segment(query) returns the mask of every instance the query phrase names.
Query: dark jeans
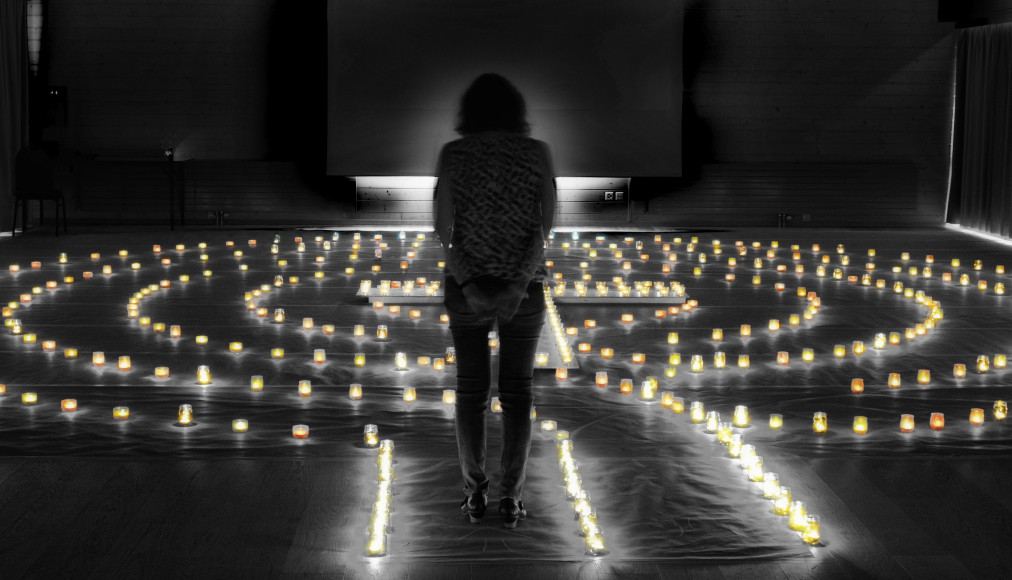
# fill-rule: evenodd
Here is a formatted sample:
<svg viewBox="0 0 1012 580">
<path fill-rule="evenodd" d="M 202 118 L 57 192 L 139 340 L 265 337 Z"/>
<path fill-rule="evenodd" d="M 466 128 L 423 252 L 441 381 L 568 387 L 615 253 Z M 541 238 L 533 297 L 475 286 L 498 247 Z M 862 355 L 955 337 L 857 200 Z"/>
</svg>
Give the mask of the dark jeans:
<svg viewBox="0 0 1012 580">
<path fill-rule="evenodd" d="M 444 281 L 444 303 L 450 318 L 450 327 L 457 355 L 457 389 L 455 411 L 455 421 L 459 460 L 465 484 L 464 492 L 488 494 L 489 480 L 485 473 L 486 443 L 485 415 L 490 406 L 491 376 L 492 366 L 488 335 L 497 326 L 495 318 L 483 318 L 469 307 L 459 285 L 449 274 Z M 528 294 L 511 320 L 499 326 L 498 391 L 501 407 L 503 445 L 501 461 L 502 478 L 500 486 L 501 497 L 512 497 L 520 501 L 526 475 L 526 465 L 531 443 L 531 411 L 533 404 L 533 374 L 535 354 L 545 317 L 545 305 L 542 284 L 537 282 L 529 284 Z"/>
</svg>

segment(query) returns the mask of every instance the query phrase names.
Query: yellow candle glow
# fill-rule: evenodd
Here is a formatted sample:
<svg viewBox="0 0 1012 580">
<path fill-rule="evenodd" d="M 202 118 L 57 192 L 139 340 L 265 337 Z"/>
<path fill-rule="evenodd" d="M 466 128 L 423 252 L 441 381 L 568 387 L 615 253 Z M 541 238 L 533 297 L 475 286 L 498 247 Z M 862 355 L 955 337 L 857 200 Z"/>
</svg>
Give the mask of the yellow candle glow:
<svg viewBox="0 0 1012 580">
<path fill-rule="evenodd" d="M 780 329 L 780 321 L 777 319 L 771 319 L 768 324 L 768 327 L 770 331 L 776 331 Z"/>
<path fill-rule="evenodd" d="M 181 327 L 178 325 L 170 325 L 170 338 L 177 338 L 181 337 Z"/>
<path fill-rule="evenodd" d="M 78 349 L 74 348 L 68 348 L 64 350 L 64 357 L 70 359 L 74 359 L 78 357 Z"/>
<path fill-rule="evenodd" d="M 232 422 L 232 430 L 237 433 L 243 433 L 247 432 L 249 428 L 249 424 L 247 419 L 234 419 Z"/>
<path fill-rule="evenodd" d="M 953 374 L 955 378 L 965 378 L 966 374 L 966 365 L 961 363 L 955 363 L 953 369 Z"/>
<path fill-rule="evenodd" d="M 914 431 L 915 425 L 914 416 L 911 414 L 902 414 L 900 420 L 900 431 L 908 433 Z"/>
<path fill-rule="evenodd" d="M 601 357 L 605 359 L 611 359 L 614 355 L 614 349 L 607 347 L 600 349 Z"/>
<path fill-rule="evenodd" d="M 557 367 L 555 375 L 557 381 L 566 381 L 568 378 L 568 369 L 565 367 Z"/>
<path fill-rule="evenodd" d="M 349 398 L 353 400 L 360 400 L 363 396 L 363 388 L 361 384 L 356 383 L 352 383 L 349 387 Z"/>
<path fill-rule="evenodd" d="M 197 335 L 195 338 L 195 343 L 199 345 L 207 345 L 209 340 L 207 335 Z"/>
<path fill-rule="evenodd" d="M 455 404 L 456 400 L 456 394 L 454 390 L 448 390 L 443 390 L 442 400 L 445 405 L 451 406 Z"/>
<path fill-rule="evenodd" d="M 183 404 L 179 406 L 177 414 L 178 423 L 184 426 L 192 425 L 194 419 L 192 406 L 188 404 Z"/>
<path fill-rule="evenodd" d="M 405 387 L 403 390 L 403 400 L 409 403 L 413 402 L 417 399 L 417 395 L 415 387 Z"/>
<path fill-rule="evenodd" d="M 61 402 L 61 410 L 65 412 L 75 412 L 78 408 L 78 404 L 76 399 L 62 399 Z"/>
<path fill-rule="evenodd" d="M 644 364 L 646 361 L 646 357 L 645 353 L 633 353 L 631 357 L 631 361 L 636 364 Z"/>
<path fill-rule="evenodd" d="M 100 367 L 105 365 L 106 359 L 104 352 L 100 351 L 95 351 L 97 352 L 93 352 L 92 358 L 92 362 L 94 366 L 98 366 Z"/>
<path fill-rule="evenodd" d="M 118 357 L 117 368 L 120 370 L 130 370 L 132 366 L 131 360 L 129 356 L 124 356 Z"/>
<path fill-rule="evenodd" d="M 690 360 L 690 372 L 697 373 L 701 372 L 705 369 L 705 364 L 702 356 L 697 354 L 692 356 Z"/>
<path fill-rule="evenodd" d="M 211 384 L 212 380 L 211 372 L 208 365 L 199 365 L 197 372 L 197 380 L 198 384 L 205 385 Z"/>
<path fill-rule="evenodd" d="M 690 420 L 694 423 L 702 423 L 706 417 L 705 409 L 703 403 L 699 401 L 692 401 L 690 404 Z"/>
<path fill-rule="evenodd" d="M 310 396 L 312 392 L 311 380 L 300 380 L 298 384 L 298 392 L 301 397 L 305 398 Z"/>
<path fill-rule="evenodd" d="M 379 446 L 379 441 L 378 426 L 374 424 L 369 424 L 364 426 L 363 434 L 364 442 L 366 446 L 371 448 Z"/>
<path fill-rule="evenodd" d="M 977 357 L 976 366 L 978 373 L 985 373 L 989 371 L 990 365 L 990 361 L 988 356 L 984 355 L 980 355 Z"/>
<path fill-rule="evenodd" d="M 741 428 L 748 427 L 750 423 L 750 415 L 747 406 L 743 405 L 737 405 L 734 410 L 732 421 L 733 425 Z"/>
<path fill-rule="evenodd" d="M 242 352 L 243 348 L 243 343 L 238 341 L 234 341 L 229 343 L 229 351 L 233 353 L 238 353 Z"/>
<path fill-rule="evenodd" d="M 768 425 L 771 430 L 780 430 L 783 426 L 783 416 L 778 413 L 772 413 L 769 417 Z"/>
<path fill-rule="evenodd" d="M 22 394 L 21 400 L 23 404 L 28 405 L 35 405 L 38 401 L 38 397 L 36 393 L 32 392 L 26 392 Z"/>
<path fill-rule="evenodd" d="M 723 329 L 717 328 L 712 330 L 711 337 L 713 341 L 718 342 L 723 340 Z"/>
<path fill-rule="evenodd" d="M 995 400 L 993 407 L 993 412 L 994 418 L 998 421 L 1002 421 L 1006 419 L 1008 414 L 1008 405 L 1006 401 L 1002 400 Z"/>
<path fill-rule="evenodd" d="M 790 362 L 790 357 L 788 351 L 778 351 L 776 358 L 777 365 L 787 366 Z"/>
<path fill-rule="evenodd" d="M 608 377 L 608 373 L 605 371 L 598 371 L 595 375 L 595 383 L 597 387 L 602 388 L 607 388 L 609 380 Z"/>
<path fill-rule="evenodd" d="M 821 434 L 828 432 L 828 418 L 825 412 L 815 412 L 813 415 L 813 419 L 812 428 L 814 433 Z"/>
<path fill-rule="evenodd" d="M 112 414 L 115 419 L 124 420 L 128 419 L 130 415 L 130 411 L 128 407 L 124 406 L 117 406 L 113 408 Z"/>
<path fill-rule="evenodd" d="M 919 384 L 925 385 L 930 383 L 931 378 L 929 369 L 919 369 L 918 371 L 917 380 Z"/>
</svg>

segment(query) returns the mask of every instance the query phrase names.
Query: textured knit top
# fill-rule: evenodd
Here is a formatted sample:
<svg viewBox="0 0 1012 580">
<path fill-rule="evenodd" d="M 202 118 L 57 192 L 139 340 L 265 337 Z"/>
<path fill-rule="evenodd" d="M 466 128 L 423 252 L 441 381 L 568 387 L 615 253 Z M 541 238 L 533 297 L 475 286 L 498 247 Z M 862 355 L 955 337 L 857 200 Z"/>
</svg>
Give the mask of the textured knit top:
<svg viewBox="0 0 1012 580">
<path fill-rule="evenodd" d="M 447 180 L 453 198 L 454 212 L 451 241 L 447 254 L 449 271 L 462 286 L 479 276 L 490 276 L 526 286 L 531 280 L 543 280 L 547 274 L 544 264 L 544 235 L 542 229 L 541 202 L 544 180 L 551 180 L 553 176 L 545 174 L 549 167 L 545 144 L 522 135 L 507 133 L 483 133 L 468 136 L 445 145 L 442 155 L 440 180 Z"/>
</svg>

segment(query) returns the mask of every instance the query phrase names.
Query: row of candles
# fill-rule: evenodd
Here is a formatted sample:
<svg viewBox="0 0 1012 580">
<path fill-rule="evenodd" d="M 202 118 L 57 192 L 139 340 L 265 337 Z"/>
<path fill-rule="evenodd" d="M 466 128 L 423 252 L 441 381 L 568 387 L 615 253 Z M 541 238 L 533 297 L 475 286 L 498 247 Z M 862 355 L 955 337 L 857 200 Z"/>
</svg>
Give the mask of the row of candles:
<svg viewBox="0 0 1012 580">
<path fill-rule="evenodd" d="M 393 466 L 393 454 L 394 444 L 392 440 L 387 439 L 376 443 L 379 447 L 377 457 L 377 489 L 368 528 L 368 537 L 366 545 L 366 554 L 373 557 L 386 555 L 388 551 L 387 535 L 390 530 L 390 521 L 392 506 L 393 492 L 392 488 L 395 477 Z M 367 444 L 371 442 L 370 435 L 378 436 L 374 429 L 370 432 L 371 425 L 366 428 Z"/>
<path fill-rule="evenodd" d="M 541 431 L 552 434 L 556 445 L 558 462 L 562 476 L 567 501 L 571 503 L 579 528 L 579 534 L 583 538 L 585 546 L 585 554 L 593 556 L 602 556 L 607 554 L 608 550 L 604 540 L 603 530 L 599 526 L 597 513 L 593 507 L 589 493 L 583 487 L 578 465 L 573 455 L 574 446 L 568 431 L 559 429 L 556 420 L 541 420 Z"/>
</svg>

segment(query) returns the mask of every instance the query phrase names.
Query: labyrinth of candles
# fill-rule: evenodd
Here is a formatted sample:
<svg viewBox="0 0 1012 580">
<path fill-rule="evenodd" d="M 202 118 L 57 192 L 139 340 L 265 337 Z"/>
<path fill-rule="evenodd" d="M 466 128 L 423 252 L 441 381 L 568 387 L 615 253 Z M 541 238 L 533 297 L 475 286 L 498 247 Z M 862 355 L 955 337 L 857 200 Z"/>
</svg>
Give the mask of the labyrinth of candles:
<svg viewBox="0 0 1012 580">
<path fill-rule="evenodd" d="M 548 245 L 547 320 L 537 356 L 531 485 L 570 510 L 571 528 L 553 532 L 578 539 L 579 555 L 636 554 L 635 521 L 620 519 L 621 474 L 601 465 L 635 457 L 650 465 L 697 461 L 705 468 L 681 485 L 695 486 L 734 521 L 772 532 L 770 543 L 793 555 L 819 549 L 833 525 L 819 518 L 820 497 L 804 495 L 778 463 L 812 456 L 982 451 L 1003 446 L 1008 390 L 1002 383 L 1007 363 L 1002 341 L 974 333 L 1004 325 L 1005 268 L 994 256 L 956 256 L 932 248 L 859 247 L 833 242 L 793 242 L 786 239 L 721 239 L 703 234 L 554 234 Z M 432 444 L 453 472 L 454 351 L 441 301 L 442 250 L 430 234 L 414 232 L 250 231 L 166 234 L 157 243 L 95 237 L 95 248 L 76 245 L 50 255 L 18 255 L 0 278 L 5 331 L 0 393 L 4 455 L 107 457 L 158 455 L 230 458 L 351 456 L 372 463 L 373 500 L 359 552 L 372 557 L 399 553 L 391 522 L 416 496 L 394 491 L 408 474 L 406 458 Z M 660 475 L 643 489 L 661 489 L 669 476 Z M 493 396 L 488 413 L 492 422 L 501 408 Z M 488 342 L 494 357 L 499 342 L 492 332 Z M 663 521 L 662 510 L 638 517 Z M 728 535 L 708 540 L 726 547 Z"/>
</svg>

